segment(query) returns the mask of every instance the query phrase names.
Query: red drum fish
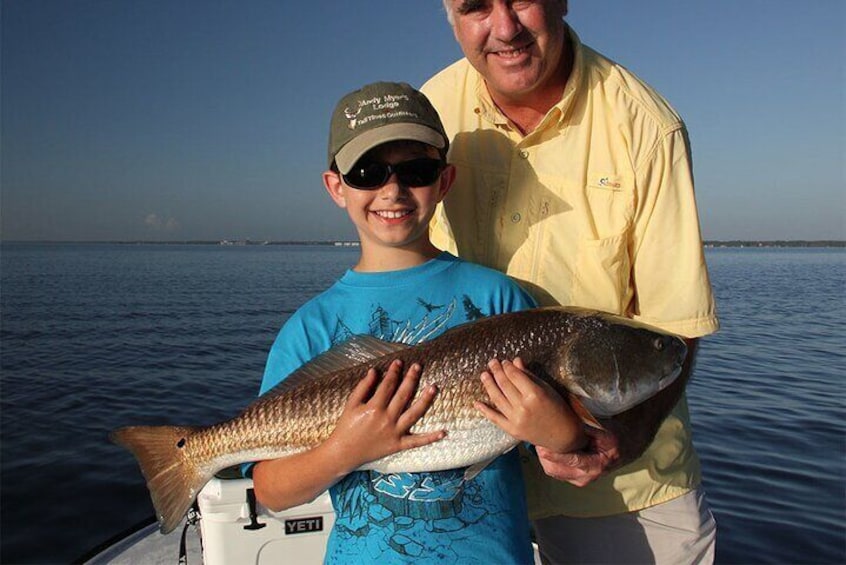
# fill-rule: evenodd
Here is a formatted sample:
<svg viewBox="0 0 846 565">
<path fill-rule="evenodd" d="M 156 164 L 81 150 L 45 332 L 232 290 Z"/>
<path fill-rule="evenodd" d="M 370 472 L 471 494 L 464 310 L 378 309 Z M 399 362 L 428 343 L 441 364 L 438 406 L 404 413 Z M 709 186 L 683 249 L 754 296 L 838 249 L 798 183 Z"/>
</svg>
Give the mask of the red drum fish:
<svg viewBox="0 0 846 565">
<path fill-rule="evenodd" d="M 596 424 L 596 419 L 610 418 L 638 405 L 669 385 L 680 374 L 687 350 L 682 339 L 624 318 L 579 308 L 551 307 L 498 315 L 458 326 L 431 340 L 412 346 L 358 336 L 314 359 L 244 409 L 236 418 L 207 427 L 171 426 L 136 426 L 120 428 L 110 434 L 111 440 L 129 449 L 136 456 L 147 483 L 163 534 L 176 527 L 202 488 L 216 472 L 239 463 L 278 458 L 311 448 L 329 437 L 351 391 L 372 366 L 383 374 L 394 359 L 401 359 L 406 367 L 416 362 L 422 366 L 419 387 L 436 384 L 438 392 L 432 405 L 411 430 L 412 434 L 447 429 L 447 436 L 437 443 L 396 453 L 361 467 L 386 472 L 421 472 L 482 465 L 515 446 L 518 441 L 491 423 L 473 406 L 475 401 L 489 402 L 479 377 L 490 359 L 522 358 L 528 369 L 568 399 L 585 421 Z"/>
</svg>

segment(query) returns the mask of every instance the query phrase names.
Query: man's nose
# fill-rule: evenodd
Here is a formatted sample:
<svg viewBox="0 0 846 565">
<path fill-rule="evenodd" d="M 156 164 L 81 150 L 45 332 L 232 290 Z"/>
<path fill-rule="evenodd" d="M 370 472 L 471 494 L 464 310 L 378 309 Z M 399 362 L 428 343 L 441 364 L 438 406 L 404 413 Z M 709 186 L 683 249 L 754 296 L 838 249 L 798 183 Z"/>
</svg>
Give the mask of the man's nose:
<svg viewBox="0 0 846 565">
<path fill-rule="evenodd" d="M 516 12 L 513 8 L 510 2 L 496 0 L 493 5 L 490 17 L 492 33 L 496 39 L 503 41 L 509 41 L 515 38 L 523 29 L 522 25 Z"/>
</svg>

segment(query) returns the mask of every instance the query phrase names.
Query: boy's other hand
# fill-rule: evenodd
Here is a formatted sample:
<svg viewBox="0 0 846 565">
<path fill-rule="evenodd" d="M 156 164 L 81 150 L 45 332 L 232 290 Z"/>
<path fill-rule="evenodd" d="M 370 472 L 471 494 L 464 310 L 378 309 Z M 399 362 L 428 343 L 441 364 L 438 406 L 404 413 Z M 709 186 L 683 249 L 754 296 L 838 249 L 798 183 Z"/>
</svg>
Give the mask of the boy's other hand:
<svg viewBox="0 0 846 565">
<path fill-rule="evenodd" d="M 475 406 L 486 418 L 517 439 L 558 452 L 568 452 L 583 446 L 586 440 L 581 422 L 563 398 L 546 383 L 528 372 L 520 358 L 515 358 L 514 362 L 493 360 L 488 363 L 489 370 L 482 373 L 481 380 L 493 406 L 476 401 Z"/>
<path fill-rule="evenodd" d="M 447 433 L 443 430 L 418 434 L 410 434 L 411 427 L 422 417 L 433 401 L 437 391 L 434 385 L 426 387 L 415 402 L 410 404 L 418 385 L 421 367 L 415 363 L 401 376 L 402 361 L 394 360 L 379 384 L 376 369 L 371 369 L 351 393 L 335 429 L 326 442 L 335 452 L 340 461 L 345 462 L 351 472 L 366 463 L 400 451 L 433 443 L 443 438 Z"/>
</svg>

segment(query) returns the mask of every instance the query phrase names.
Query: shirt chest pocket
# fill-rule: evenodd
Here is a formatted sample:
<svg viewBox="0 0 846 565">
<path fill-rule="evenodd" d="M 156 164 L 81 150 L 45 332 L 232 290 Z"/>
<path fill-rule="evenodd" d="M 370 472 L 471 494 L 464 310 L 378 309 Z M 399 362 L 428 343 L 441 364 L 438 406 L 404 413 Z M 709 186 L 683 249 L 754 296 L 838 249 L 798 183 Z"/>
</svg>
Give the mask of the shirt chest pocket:
<svg viewBox="0 0 846 565">
<path fill-rule="evenodd" d="M 617 175 L 595 174 L 589 176 L 585 189 L 585 218 L 590 220 L 590 225 L 583 225 L 576 255 L 576 276 L 573 281 L 572 296 L 575 304 L 624 315 L 632 298 L 631 279 L 630 236 L 635 204 L 633 179 Z"/>
<path fill-rule="evenodd" d="M 568 246 L 580 240 L 600 241 L 610 238 L 618 238 L 630 232 L 634 217 L 635 201 L 633 182 L 620 176 L 604 175 L 595 175 L 590 181 L 578 183 L 558 178 L 539 178 L 543 190 L 535 191 L 536 200 L 533 207 L 539 210 L 539 220 L 551 219 L 553 223 L 552 231 L 555 238 L 566 235 Z"/>
<path fill-rule="evenodd" d="M 583 225 L 583 239 L 601 240 L 616 237 L 628 232 L 633 220 L 635 199 L 634 186 L 634 179 L 623 175 L 617 175 L 598 173 L 589 173 L 584 191 L 585 220 L 589 220 L 589 225 Z"/>
</svg>

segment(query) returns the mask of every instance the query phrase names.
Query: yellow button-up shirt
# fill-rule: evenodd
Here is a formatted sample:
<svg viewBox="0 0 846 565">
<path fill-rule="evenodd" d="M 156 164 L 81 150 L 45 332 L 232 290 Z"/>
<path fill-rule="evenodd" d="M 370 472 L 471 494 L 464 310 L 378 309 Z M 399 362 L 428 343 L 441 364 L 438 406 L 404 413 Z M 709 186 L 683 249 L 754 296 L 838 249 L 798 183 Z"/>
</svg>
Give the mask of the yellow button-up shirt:
<svg viewBox="0 0 846 565">
<path fill-rule="evenodd" d="M 683 122 L 663 98 L 627 70 L 580 43 L 576 34 L 569 30 L 574 52 L 574 67 L 562 97 L 534 130 L 525 136 L 496 108 L 479 73 L 464 58 L 437 74 L 421 88 L 438 110 L 451 141 L 449 159 L 457 168 L 457 181 L 430 225 L 433 243 L 466 259 L 501 270 L 523 283 L 541 304 L 579 305 L 627 316 L 690 338 L 703 336 L 719 329 L 705 262 L 694 195 L 687 134 Z M 664 423 L 647 452 L 638 460 L 582 489 L 547 477 L 533 457 L 524 468 L 530 509 L 533 519 L 553 515 L 600 516 L 641 509 L 682 495 L 700 483 L 700 466 L 691 442 L 687 405 L 683 399 Z"/>
</svg>

